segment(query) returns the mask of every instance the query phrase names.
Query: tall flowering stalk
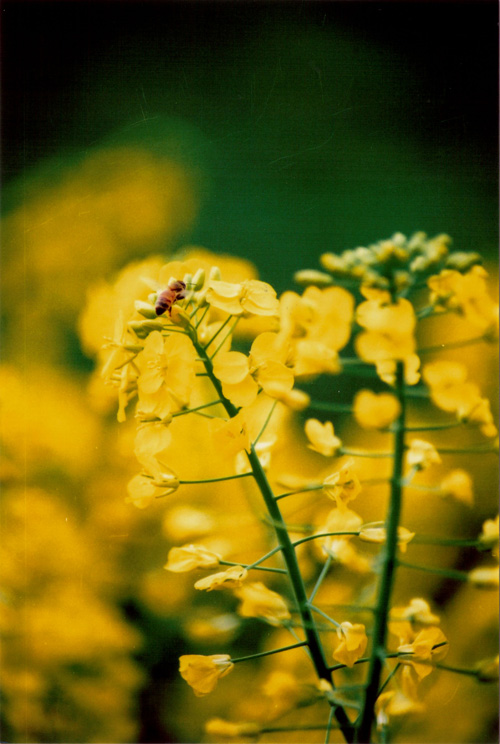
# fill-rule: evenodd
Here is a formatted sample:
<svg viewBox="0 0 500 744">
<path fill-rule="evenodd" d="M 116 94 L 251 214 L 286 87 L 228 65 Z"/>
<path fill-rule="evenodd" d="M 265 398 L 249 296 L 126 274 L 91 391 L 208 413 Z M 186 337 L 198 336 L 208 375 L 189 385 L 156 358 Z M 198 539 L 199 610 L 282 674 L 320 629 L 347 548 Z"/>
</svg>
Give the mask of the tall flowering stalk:
<svg viewBox="0 0 500 744">
<path fill-rule="evenodd" d="M 194 486 L 234 481 L 235 488 L 252 482 L 260 495 L 258 503 L 248 496 L 266 537 L 254 546 L 265 548 L 256 560 L 230 561 L 208 546 L 194 543 L 171 547 L 165 569 L 176 573 L 221 569 L 195 582 L 197 591 L 225 590 L 240 602 L 235 613 L 285 630 L 296 642 L 242 656 L 183 654 L 179 672 L 199 697 L 208 694 L 238 663 L 298 650 L 305 652 L 315 679 L 271 676 L 263 689 L 279 713 L 260 714 L 255 721 L 233 722 L 212 718 L 206 732 L 214 737 L 257 737 L 285 730 L 324 730 L 326 743 L 335 727 L 347 742 L 388 741 L 394 720 L 422 710 L 418 683 L 435 668 L 482 679 L 495 677 L 495 662 L 485 661 L 472 670 L 442 664 L 449 643 L 426 599 L 415 597 L 405 606 L 392 606 L 397 567 L 430 572 L 485 587 L 499 580 L 495 569 L 480 568 L 468 573 L 402 561 L 408 543 L 427 540 L 401 524 L 403 503 L 411 489 L 425 489 L 469 503 L 472 497 L 471 478 L 465 470 L 450 471 L 438 487 L 418 482 L 420 473 L 441 463 L 441 454 L 493 453 L 496 431 L 490 406 L 461 363 L 437 359 L 421 365 L 421 359 L 438 349 L 417 347 L 417 325 L 432 316 L 454 312 L 477 330 L 471 338 L 438 345 L 439 350 L 494 339 L 496 309 L 486 290 L 486 276 L 477 255 L 450 251 L 447 235 L 428 240 L 421 232 L 409 239 L 399 234 L 368 247 L 320 258 L 325 271 L 303 270 L 295 278 L 307 287 L 302 295 L 287 291 L 279 300 L 271 286 L 255 279 L 227 282 L 204 255 L 164 265 L 156 280 L 147 279 L 150 292 L 126 302 L 102 358 L 102 375 L 119 390 L 119 419 L 124 420 L 129 402 L 137 397 L 135 452 L 142 469 L 130 482 L 128 501 L 142 508 Z M 204 422 L 210 442 L 231 471 L 196 479 L 179 472 L 170 454 L 176 438 L 185 436 L 174 421 L 187 416 Z M 304 437 L 310 450 L 329 464 L 312 478 L 300 472 L 300 464 L 287 473 L 279 472 L 272 460 L 273 451 L 299 417 L 305 415 Z M 362 449 L 341 440 L 324 414 L 352 413 L 361 430 L 389 434 L 393 445 L 386 450 Z M 311 381 L 333 375 L 372 383 L 357 392 L 352 402 L 313 399 Z M 386 518 L 368 523 L 348 506 L 362 491 L 389 483 Z M 485 441 L 466 449 L 438 447 L 419 436 L 467 425 L 476 428 Z M 443 545 L 469 545 L 498 554 L 498 521 L 489 520 L 477 540 L 462 541 L 445 536 L 432 539 Z M 448 417 L 444 420 L 408 422 L 412 400 L 430 401 Z M 318 712 L 315 723 L 274 724 L 295 709 L 322 702 L 329 714 Z M 337 603 L 331 580 L 339 566 L 353 574 L 351 602 Z M 309 521 L 290 523 L 281 504 L 314 497 L 305 504 Z M 362 462 L 392 463 L 376 477 L 362 478 Z M 312 574 L 301 553 L 313 544 L 322 566 Z M 273 580 L 271 584 L 251 580 L 256 571 Z M 325 498 L 331 500 L 332 508 L 325 513 Z M 324 420 L 306 415 L 316 411 Z"/>
</svg>

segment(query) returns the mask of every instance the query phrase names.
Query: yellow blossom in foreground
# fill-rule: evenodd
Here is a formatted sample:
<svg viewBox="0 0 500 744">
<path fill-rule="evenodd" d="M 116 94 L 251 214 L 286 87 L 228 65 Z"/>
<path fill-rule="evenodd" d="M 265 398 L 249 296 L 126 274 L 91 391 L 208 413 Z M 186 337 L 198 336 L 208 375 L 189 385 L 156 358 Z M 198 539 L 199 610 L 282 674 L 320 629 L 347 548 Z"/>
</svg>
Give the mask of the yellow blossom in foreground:
<svg viewBox="0 0 500 744">
<path fill-rule="evenodd" d="M 213 568 L 219 565 L 221 558 L 217 553 L 211 551 L 200 545 L 199 546 L 190 544 L 180 547 L 174 547 L 169 551 L 167 563 L 164 566 L 165 569 L 176 573 L 188 572 L 198 568 Z"/>
<path fill-rule="evenodd" d="M 499 570 L 497 565 L 492 567 L 479 567 L 469 572 L 468 577 L 468 581 L 478 588 L 491 589 L 496 589 L 499 585 Z"/>
<path fill-rule="evenodd" d="M 166 496 L 174 492 L 179 486 L 179 482 L 174 473 L 162 473 L 158 472 L 155 477 L 148 477 L 143 474 L 139 474 L 133 477 L 127 485 L 127 489 L 129 496 L 125 499 L 126 503 L 131 503 L 135 506 L 142 509 L 151 505 L 155 499 Z"/>
<path fill-rule="evenodd" d="M 329 420 L 323 424 L 318 419 L 308 419 L 305 424 L 305 432 L 310 443 L 307 447 L 327 457 L 331 457 L 342 444 L 341 440 L 334 435 L 334 430 L 333 425 Z"/>
<path fill-rule="evenodd" d="M 240 587 L 247 576 L 248 573 L 246 569 L 240 566 L 231 566 L 227 570 L 209 576 L 199 580 L 194 585 L 195 589 L 210 591 L 225 588 L 235 588 Z"/>
<path fill-rule="evenodd" d="M 399 416 L 401 408 L 399 401 L 395 396 L 389 393 L 384 393 L 376 394 L 369 390 L 361 390 L 356 395 L 354 399 L 354 416 L 359 424 L 364 428 L 369 429 L 382 429 L 388 427 Z"/>
<path fill-rule="evenodd" d="M 262 618 L 273 625 L 279 625 L 282 621 L 291 619 L 290 612 L 281 596 L 277 593 L 268 589 L 261 581 L 248 584 L 244 584 L 241 588 L 236 590 L 235 594 L 241 601 L 237 611 L 242 617 L 255 617 Z"/>
<path fill-rule="evenodd" d="M 293 388 L 294 378 L 292 370 L 285 365 L 287 354 L 286 348 L 276 333 L 264 332 L 255 338 L 248 357 L 244 353 L 233 351 L 224 351 L 217 354 L 214 361 L 214 374 L 221 381 L 224 395 L 236 406 L 250 406 L 255 400 L 261 387 L 269 397 L 280 398 Z"/>
<path fill-rule="evenodd" d="M 250 722 L 245 722 L 235 723 L 219 718 L 212 718 L 205 723 L 205 731 L 209 736 L 213 736 L 218 738 L 227 738 L 231 740 L 241 737 L 249 737 L 254 738 L 259 735 L 261 728 L 259 724 Z"/>
<path fill-rule="evenodd" d="M 473 501 L 472 478 L 467 472 L 461 469 L 457 469 L 450 472 L 440 483 L 440 489 L 443 495 L 451 497 L 469 506 L 473 506 Z"/>
<path fill-rule="evenodd" d="M 432 465 L 441 463 L 441 459 L 435 447 L 430 443 L 423 440 L 415 439 L 410 442 L 410 445 L 406 457 L 408 466 L 421 470 L 426 469 Z"/>
<path fill-rule="evenodd" d="M 225 676 L 233 669 L 234 665 L 227 654 L 206 656 L 202 655 L 182 655 L 179 660 L 180 664 L 179 669 L 180 673 L 183 678 L 193 689 L 196 696 L 201 697 L 206 695 L 213 691 L 216 686 L 219 679 Z"/>
<path fill-rule="evenodd" d="M 274 290 L 269 284 L 253 279 L 249 279 L 237 284 L 212 279 L 209 283 L 206 299 L 211 306 L 233 315 L 242 315 L 246 317 L 253 315 L 264 316 L 277 316 L 279 312 L 279 303 Z"/>
<path fill-rule="evenodd" d="M 323 481 L 323 486 L 325 491 L 328 496 L 336 501 L 338 507 L 342 508 L 350 501 L 356 498 L 361 490 L 361 485 L 357 476 L 352 470 L 354 463 L 354 459 L 348 459 L 338 471 L 326 477 Z"/>
<path fill-rule="evenodd" d="M 367 542 L 381 544 L 386 542 L 386 529 L 383 522 L 364 525 L 359 532 L 359 537 L 362 541 Z M 407 545 L 413 538 L 416 534 L 401 526 L 398 526 L 398 546 L 402 552 L 406 552 Z"/>
<path fill-rule="evenodd" d="M 486 520 L 483 524 L 482 531 L 479 536 L 479 540 L 483 549 L 492 549 L 492 555 L 498 559 L 499 555 L 499 515 L 494 519 Z"/>
<path fill-rule="evenodd" d="M 401 662 L 411 664 L 420 679 L 425 677 L 432 672 L 432 664 L 419 664 L 418 661 L 434 662 L 443 658 L 446 654 L 448 649 L 447 640 L 443 632 L 438 627 L 429 627 L 423 629 L 417 634 L 412 643 L 403 644 L 398 646 L 397 650 L 399 654 L 409 656 L 402 656 L 398 657 Z"/>
<path fill-rule="evenodd" d="M 366 649 L 368 641 L 365 630 L 364 624 L 352 624 L 347 621 L 341 624 L 337 631 L 337 635 L 340 641 L 333 654 L 333 658 L 337 661 L 349 667 L 354 666 L 355 662 L 362 657 Z"/>
<path fill-rule="evenodd" d="M 212 436 L 214 444 L 222 455 L 228 457 L 234 456 L 243 450 L 250 451 L 250 440 L 245 417 L 242 411 L 228 421 L 221 419 L 214 419 L 210 422 L 212 431 Z"/>
</svg>

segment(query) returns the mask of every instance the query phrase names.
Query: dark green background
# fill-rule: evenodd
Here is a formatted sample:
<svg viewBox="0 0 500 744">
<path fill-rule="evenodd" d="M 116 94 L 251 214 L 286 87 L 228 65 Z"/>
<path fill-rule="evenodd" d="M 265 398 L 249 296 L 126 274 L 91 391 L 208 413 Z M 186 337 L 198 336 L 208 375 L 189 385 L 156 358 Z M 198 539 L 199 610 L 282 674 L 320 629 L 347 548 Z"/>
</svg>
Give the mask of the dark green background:
<svg viewBox="0 0 500 744">
<path fill-rule="evenodd" d="M 475 0 L 471 2 L 286 2 L 282 3 L 208 2 L 3 2 L 3 174 L 6 208 L 19 199 L 19 178 L 36 168 L 53 175 L 69 155 L 77 159 L 104 141 L 136 141 L 201 166 L 206 176 L 200 183 L 202 209 L 194 232 L 181 238 L 255 260 L 264 278 L 282 289 L 289 285 L 293 270 L 317 263 L 317 255 L 326 250 L 338 251 L 389 236 L 395 231 L 449 232 L 457 248 L 478 250 L 494 255 L 497 243 L 497 3 Z"/>
</svg>

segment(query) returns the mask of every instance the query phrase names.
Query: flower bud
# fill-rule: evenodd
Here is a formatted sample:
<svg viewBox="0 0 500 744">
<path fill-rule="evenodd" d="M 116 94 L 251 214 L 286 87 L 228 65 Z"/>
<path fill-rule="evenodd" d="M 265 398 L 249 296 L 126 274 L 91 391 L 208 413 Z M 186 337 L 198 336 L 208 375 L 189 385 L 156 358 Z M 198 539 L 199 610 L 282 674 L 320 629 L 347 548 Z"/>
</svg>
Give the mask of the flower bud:
<svg viewBox="0 0 500 744">
<path fill-rule="evenodd" d="M 148 319 L 156 319 L 157 317 L 154 305 L 149 303 L 144 302 L 139 300 L 135 300 L 134 304 L 136 311 L 144 317 Z"/>
<path fill-rule="evenodd" d="M 220 268 L 216 266 L 212 266 L 209 273 L 209 280 L 212 281 L 220 281 L 221 279 L 221 273 Z"/>
<path fill-rule="evenodd" d="M 348 272 L 348 267 L 343 257 L 332 253 L 326 253 L 320 256 L 320 261 L 321 265 L 328 271 L 329 271 L 335 275 L 341 276 L 345 276 Z"/>
<path fill-rule="evenodd" d="M 447 257 L 446 266 L 447 268 L 456 270 L 462 272 L 468 272 L 474 265 L 481 264 L 482 260 L 480 254 L 473 252 L 454 252 Z"/>
<path fill-rule="evenodd" d="M 332 277 L 328 274 L 312 269 L 306 269 L 295 272 L 294 276 L 294 281 L 302 286 L 309 286 L 311 285 L 319 287 L 330 286 L 333 282 Z"/>
<path fill-rule="evenodd" d="M 172 306 L 171 319 L 172 323 L 186 329 L 190 326 L 190 318 L 187 312 L 182 308 L 177 305 Z"/>
<path fill-rule="evenodd" d="M 191 282 L 194 291 L 199 291 L 202 289 L 205 282 L 205 270 L 200 268 L 194 275 Z"/>
</svg>

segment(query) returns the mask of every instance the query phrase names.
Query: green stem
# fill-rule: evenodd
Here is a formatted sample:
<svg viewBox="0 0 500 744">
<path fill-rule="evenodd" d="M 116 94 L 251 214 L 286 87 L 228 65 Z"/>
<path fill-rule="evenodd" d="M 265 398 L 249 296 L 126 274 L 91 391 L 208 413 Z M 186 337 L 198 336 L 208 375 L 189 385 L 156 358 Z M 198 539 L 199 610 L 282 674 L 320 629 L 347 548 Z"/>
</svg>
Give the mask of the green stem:
<svg viewBox="0 0 500 744">
<path fill-rule="evenodd" d="M 485 446 L 466 448 L 438 448 L 439 454 L 479 454 L 494 453 L 498 453 L 498 447 L 491 445 L 487 445 L 489 446 Z"/>
<path fill-rule="evenodd" d="M 311 604 L 310 606 L 312 610 L 320 615 L 325 619 L 332 624 L 337 628 L 340 627 L 340 624 L 321 610 L 315 606 Z"/>
<path fill-rule="evenodd" d="M 405 562 L 405 561 L 398 560 L 398 565 L 407 568 L 442 576 L 445 578 L 462 581 L 469 581 L 468 573 L 451 569 L 442 569 L 428 566 L 424 566 Z"/>
<path fill-rule="evenodd" d="M 222 324 L 209 341 L 205 345 L 204 350 L 208 349 L 208 348 L 222 331 L 230 321 L 230 320 L 233 316 L 232 315 L 228 315 L 228 316 Z M 197 325 L 196 328 L 198 327 Z"/>
<path fill-rule="evenodd" d="M 330 710 L 326 731 L 325 736 L 325 744 L 329 744 L 331 730 L 332 730 L 333 717 L 335 708 L 334 709 L 333 704 Z"/>
<path fill-rule="evenodd" d="M 406 429 L 407 432 L 432 431 L 445 430 L 458 427 L 463 426 L 463 422 L 459 421 L 455 421 L 449 423 L 437 424 L 433 425 L 429 424 L 416 425 L 412 426 L 407 426 Z"/>
<path fill-rule="evenodd" d="M 333 558 L 329 555 L 324 565 L 315 585 L 309 597 L 309 603 L 312 603 L 319 589 L 331 566 Z"/>
<path fill-rule="evenodd" d="M 261 734 L 268 733 L 282 732 L 311 731 L 323 731 L 328 728 L 328 724 L 324 725 L 288 726 L 278 727 L 274 727 L 262 728 L 260 731 Z M 329 726 L 330 729 L 338 727 Z"/>
<path fill-rule="evenodd" d="M 319 634 L 314 623 L 312 612 L 308 604 L 307 596 L 294 547 L 289 535 L 276 499 L 254 447 L 252 445 L 247 455 L 256 483 L 260 490 L 275 530 L 276 535 L 290 579 L 297 606 L 304 624 L 305 642 L 308 645 L 314 667 L 319 678 L 332 682 L 332 678 L 325 657 Z M 206 351 L 199 343 L 195 333 L 192 333 L 192 340 L 197 353 L 204 361 L 205 370 L 225 408 L 228 415 L 232 418 L 238 414 L 239 409 L 224 396 L 221 383 L 215 375 L 213 369 L 213 364 Z M 352 725 L 345 711 L 341 705 L 335 705 L 334 710 L 334 715 L 347 742 L 353 742 Z"/>
<path fill-rule="evenodd" d="M 186 409 L 172 414 L 172 418 L 173 418 L 188 414 L 202 410 L 206 408 L 212 407 L 221 403 L 220 399 L 215 401 L 197 406 L 193 408 Z"/>
<path fill-rule="evenodd" d="M 255 477 L 256 482 L 260 490 L 271 518 L 288 572 L 299 611 L 304 625 L 304 631 L 314 667 L 319 678 L 332 682 L 331 675 L 328 668 L 320 638 L 314 622 L 311 609 L 308 604 L 307 595 L 295 552 L 294 545 L 291 540 L 279 508 L 266 476 L 265 472 L 253 447 L 247 455 Z M 352 725 L 343 708 L 339 704 L 333 707 L 335 717 L 347 742 L 352 742 Z"/>
<path fill-rule="evenodd" d="M 275 497 L 276 501 L 286 497 L 307 492 L 312 491 L 320 490 L 324 488 L 323 484 L 319 484 L 317 485 L 310 486 L 302 489 L 288 492 L 281 494 Z"/>
<path fill-rule="evenodd" d="M 395 675 L 401 666 L 402 665 L 399 661 L 389 674 L 380 688 L 378 692 L 378 698 L 381 695 L 391 680 Z"/>
<path fill-rule="evenodd" d="M 416 544 L 448 546 L 463 547 L 479 547 L 481 543 L 476 539 L 469 539 L 465 538 L 461 539 L 457 538 L 445 538 L 422 535 L 416 535 L 412 542 Z"/>
<path fill-rule="evenodd" d="M 230 476 L 220 477 L 208 479 L 194 480 L 180 480 L 179 483 L 181 485 L 189 485 L 211 483 L 233 480 L 241 478 L 248 477 L 254 475 L 250 472 L 243 473 L 237 474 Z"/>
<path fill-rule="evenodd" d="M 301 642 L 288 646 L 283 647 L 246 656 L 235 659 L 231 659 L 231 663 L 237 663 L 267 656 L 279 653 L 301 647 L 307 645 L 307 641 L 301 641 Z"/>
<path fill-rule="evenodd" d="M 312 540 L 317 539 L 324 537 L 335 536 L 358 536 L 360 531 L 338 531 L 336 532 L 320 533 L 309 536 L 298 540 L 293 542 L 293 546 L 295 547 L 301 544 Z"/>
<path fill-rule="evenodd" d="M 255 447 L 264 433 L 264 432 L 268 425 L 277 404 L 277 400 L 275 400 L 272 405 L 269 413 L 262 427 L 253 443 L 254 448 Z"/>
<path fill-rule="evenodd" d="M 392 458 L 394 453 L 390 452 L 372 452 L 365 450 L 361 450 L 342 447 L 337 451 L 337 455 L 349 455 L 355 457 L 380 458 Z"/>
<path fill-rule="evenodd" d="M 265 567 L 249 565 L 223 560 L 219 560 L 220 565 L 234 566 L 238 566 L 244 568 L 248 570 L 258 570 L 276 573 L 285 574 L 287 573 L 285 569 L 276 568 L 272 567 Z"/>
<path fill-rule="evenodd" d="M 377 699 L 383 662 L 386 657 L 385 645 L 390 601 L 395 577 L 398 530 L 402 505 L 402 488 L 401 481 L 403 472 L 405 424 L 404 363 L 398 360 L 396 370 L 396 393 L 401 405 L 401 411 L 394 428 L 394 462 L 391 483 L 391 498 L 386 523 L 386 540 L 382 555 L 380 588 L 376 612 L 369 671 L 364 703 L 356 736 L 356 741 L 362 744 L 370 743 L 372 726 L 374 718 L 374 708 Z"/>
<path fill-rule="evenodd" d="M 248 566 L 249 569 L 254 568 L 258 566 L 263 562 L 273 555 L 281 550 L 281 546 L 277 546 L 260 558 Z"/>
</svg>

